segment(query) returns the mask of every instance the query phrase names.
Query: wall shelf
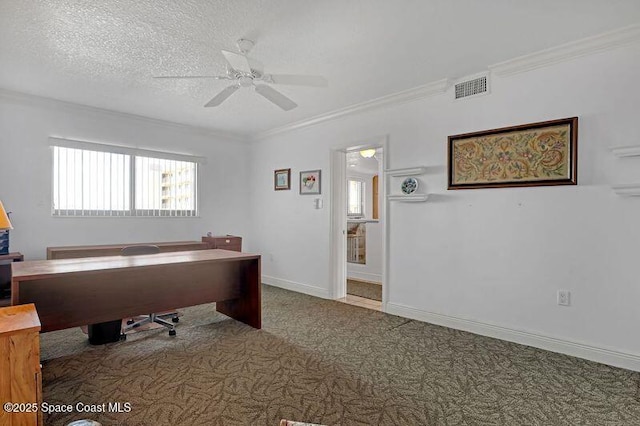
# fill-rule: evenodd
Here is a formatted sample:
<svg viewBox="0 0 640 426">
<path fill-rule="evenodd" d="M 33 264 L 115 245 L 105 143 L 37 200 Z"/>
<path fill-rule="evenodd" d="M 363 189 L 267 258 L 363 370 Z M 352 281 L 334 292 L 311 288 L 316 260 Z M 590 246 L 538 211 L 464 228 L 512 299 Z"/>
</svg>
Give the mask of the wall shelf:
<svg viewBox="0 0 640 426">
<path fill-rule="evenodd" d="M 401 187 L 402 181 L 406 179 L 406 177 L 411 176 L 424 175 L 427 171 L 427 167 L 423 166 L 418 166 L 418 167 L 395 169 L 388 169 L 384 171 L 386 176 L 390 177 L 390 183 L 391 193 L 387 195 L 387 200 L 390 201 L 413 202 L 423 202 L 427 200 L 429 194 L 417 192 L 406 194 L 401 191 Z M 422 185 L 418 185 L 418 190 L 424 190 L 424 182 Z M 416 178 L 419 183 L 421 181 Z"/>
<path fill-rule="evenodd" d="M 617 157 L 621 158 L 623 157 L 627 157 L 640 156 L 640 145 L 635 145 L 633 146 L 626 146 L 614 147 L 610 147 L 611 152 Z"/>
<path fill-rule="evenodd" d="M 423 166 L 418 167 L 398 169 L 388 169 L 384 171 L 386 175 L 391 176 L 398 177 L 405 176 L 409 176 L 425 174 L 427 170 L 427 168 Z"/>
<path fill-rule="evenodd" d="M 428 197 L 428 194 L 412 194 L 410 195 L 388 195 L 387 198 L 390 201 L 413 202 L 422 202 L 427 201 Z"/>
<path fill-rule="evenodd" d="M 620 184 L 612 185 L 611 187 L 617 195 L 624 196 L 640 196 L 640 183 L 630 183 L 626 184 Z"/>
</svg>

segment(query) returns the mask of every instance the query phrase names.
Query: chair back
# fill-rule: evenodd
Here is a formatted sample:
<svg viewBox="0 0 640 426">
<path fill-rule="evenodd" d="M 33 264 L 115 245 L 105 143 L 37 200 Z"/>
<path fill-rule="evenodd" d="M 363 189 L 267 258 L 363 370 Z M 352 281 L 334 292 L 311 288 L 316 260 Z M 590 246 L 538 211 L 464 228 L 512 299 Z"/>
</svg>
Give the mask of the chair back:
<svg viewBox="0 0 640 426">
<path fill-rule="evenodd" d="M 160 248 L 155 245 L 133 245 L 131 246 L 126 246 L 122 248 L 120 252 L 122 256 L 142 255 L 149 254 L 156 254 L 160 252 Z"/>
</svg>

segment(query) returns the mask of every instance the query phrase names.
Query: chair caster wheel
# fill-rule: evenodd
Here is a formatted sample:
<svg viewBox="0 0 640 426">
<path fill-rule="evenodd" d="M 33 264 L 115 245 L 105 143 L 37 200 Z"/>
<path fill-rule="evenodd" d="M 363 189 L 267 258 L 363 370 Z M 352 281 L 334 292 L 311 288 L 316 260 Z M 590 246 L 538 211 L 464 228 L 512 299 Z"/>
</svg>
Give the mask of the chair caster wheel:
<svg viewBox="0 0 640 426">
<path fill-rule="evenodd" d="M 176 331 L 174 330 L 170 330 L 169 332 L 169 336 L 176 336 Z"/>
<path fill-rule="evenodd" d="M 123 333 L 120 336 L 120 340 L 122 341 L 126 341 L 127 336 L 125 335 L 127 334 Z"/>
<path fill-rule="evenodd" d="M 174 317 L 172 318 L 172 322 L 177 323 L 179 322 L 179 317 L 175 316 L 177 317 Z"/>
<path fill-rule="evenodd" d="M 128 325 L 130 325 L 134 323 L 135 321 L 132 319 L 128 319 L 126 323 Z"/>
</svg>

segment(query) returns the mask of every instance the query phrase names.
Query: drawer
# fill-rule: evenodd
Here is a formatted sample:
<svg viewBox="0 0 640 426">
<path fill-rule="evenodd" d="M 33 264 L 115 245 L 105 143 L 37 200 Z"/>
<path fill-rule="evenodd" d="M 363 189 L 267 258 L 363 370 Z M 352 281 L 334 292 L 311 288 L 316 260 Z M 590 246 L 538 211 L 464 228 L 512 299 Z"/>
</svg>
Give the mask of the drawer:
<svg viewBox="0 0 640 426">
<path fill-rule="evenodd" d="M 237 251 L 241 251 L 242 237 L 232 236 L 227 236 L 202 237 L 202 241 L 208 243 L 210 248 L 215 249 L 223 249 Z"/>
</svg>

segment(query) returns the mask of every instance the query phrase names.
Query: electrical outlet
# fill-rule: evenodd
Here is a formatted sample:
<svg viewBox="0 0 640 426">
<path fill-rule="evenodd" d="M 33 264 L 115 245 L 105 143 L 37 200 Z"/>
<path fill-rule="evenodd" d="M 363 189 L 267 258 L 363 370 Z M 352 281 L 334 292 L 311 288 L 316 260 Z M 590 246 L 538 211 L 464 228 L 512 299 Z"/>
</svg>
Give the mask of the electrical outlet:
<svg viewBox="0 0 640 426">
<path fill-rule="evenodd" d="M 570 306 L 570 291 L 564 290 L 558 290 L 557 295 L 557 304 L 559 305 L 566 306 Z"/>
</svg>

